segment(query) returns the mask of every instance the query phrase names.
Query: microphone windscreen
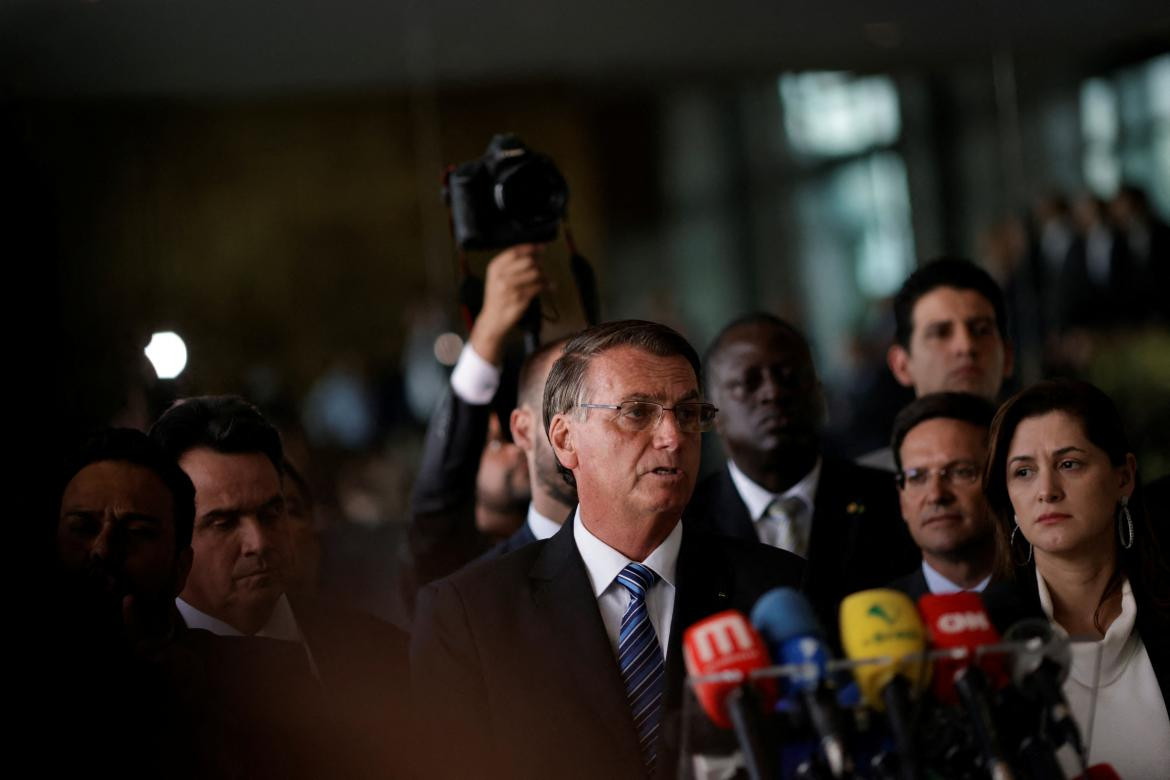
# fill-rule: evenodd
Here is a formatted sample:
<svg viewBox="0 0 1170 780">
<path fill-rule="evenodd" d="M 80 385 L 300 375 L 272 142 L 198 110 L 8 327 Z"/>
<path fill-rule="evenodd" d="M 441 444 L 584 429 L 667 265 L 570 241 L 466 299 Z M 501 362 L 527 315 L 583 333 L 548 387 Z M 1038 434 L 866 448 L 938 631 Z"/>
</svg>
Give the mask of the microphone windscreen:
<svg viewBox="0 0 1170 780">
<path fill-rule="evenodd" d="M 824 639 L 824 632 L 808 599 L 793 588 L 775 588 L 767 592 L 757 600 L 751 611 L 751 622 L 769 644 L 780 643 L 793 638 L 809 636 Z"/>
<path fill-rule="evenodd" d="M 877 661 L 859 664 L 852 670 L 864 700 L 872 709 L 883 710 L 882 691 L 895 676 L 902 675 L 916 687 L 929 679 L 930 667 L 920 658 L 926 647 L 925 630 L 914 605 L 904 593 L 890 589 L 873 589 L 850 594 L 842 602 L 840 609 L 840 624 L 842 644 L 846 654 L 853 661 L 870 660 Z"/>
<path fill-rule="evenodd" d="M 1063 683 L 1067 677 L 1071 666 L 1071 650 L 1067 638 L 1057 635 L 1049 621 L 1044 618 L 1029 618 L 1018 622 L 1011 626 L 1005 634 L 1004 639 L 1017 645 L 1012 672 L 1013 681 L 1019 687 L 1029 675 L 1040 669 L 1045 660 L 1053 661 L 1051 667 L 1060 671 L 1056 683 Z"/>
<path fill-rule="evenodd" d="M 770 660 L 764 642 L 741 612 L 734 610 L 728 610 L 708 617 L 685 630 L 683 638 L 684 663 L 690 677 L 703 677 L 720 673 L 735 672 L 739 675 L 725 681 L 712 681 L 695 684 L 695 692 L 700 704 L 711 720 L 722 728 L 730 729 L 733 725 L 727 707 L 727 696 L 746 681 L 748 673 L 769 666 Z M 767 686 L 761 686 L 766 693 L 770 692 Z"/>
<path fill-rule="evenodd" d="M 937 659 L 934 680 L 935 693 L 942 701 L 953 702 L 958 698 L 953 684 L 956 673 L 967 666 L 976 665 L 984 671 L 994 688 L 1002 687 L 1007 682 L 1006 661 L 1003 653 L 995 652 L 983 655 L 977 662 L 975 652 L 978 647 L 999 644 L 1000 638 L 978 594 L 964 591 L 946 594 L 928 594 L 921 597 L 918 604 L 926 624 L 934 648 L 945 650 L 963 650 L 967 653 L 965 657 Z"/>
</svg>

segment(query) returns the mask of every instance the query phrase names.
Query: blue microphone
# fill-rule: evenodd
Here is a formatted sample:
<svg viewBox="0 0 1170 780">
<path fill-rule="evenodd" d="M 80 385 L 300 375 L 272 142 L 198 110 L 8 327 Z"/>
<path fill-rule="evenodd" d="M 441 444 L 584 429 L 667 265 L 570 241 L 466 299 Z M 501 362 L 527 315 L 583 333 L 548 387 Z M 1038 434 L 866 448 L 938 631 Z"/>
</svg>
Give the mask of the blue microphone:
<svg viewBox="0 0 1170 780">
<path fill-rule="evenodd" d="M 845 745 L 832 693 L 825 683 L 830 656 L 823 631 L 808 600 L 796 590 L 789 588 L 777 588 L 767 592 L 757 601 L 751 612 L 751 621 L 766 643 L 773 662 L 779 665 L 795 665 L 799 670 L 789 678 L 789 691 L 803 709 L 819 738 L 821 751 L 833 777 L 842 778 L 852 774 L 852 767 Z"/>
</svg>

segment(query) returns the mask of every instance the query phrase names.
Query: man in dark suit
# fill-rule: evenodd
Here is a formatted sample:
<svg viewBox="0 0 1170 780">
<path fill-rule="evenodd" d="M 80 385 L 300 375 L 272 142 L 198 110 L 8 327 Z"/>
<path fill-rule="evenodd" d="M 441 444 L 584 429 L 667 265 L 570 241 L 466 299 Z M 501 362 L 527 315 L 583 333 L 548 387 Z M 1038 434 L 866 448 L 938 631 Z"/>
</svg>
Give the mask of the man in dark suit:
<svg viewBox="0 0 1170 780">
<path fill-rule="evenodd" d="M 1003 291 L 987 271 L 965 258 L 941 257 L 924 264 L 908 277 L 894 299 L 895 343 L 888 348 L 887 362 L 892 374 L 900 384 L 913 390 L 916 397 L 939 392 L 961 392 L 979 395 L 993 402 L 998 398 L 1004 381 L 1013 374 L 1015 350 L 1007 336 L 1007 314 Z M 857 459 L 861 465 L 894 471 L 893 453 L 884 447 Z"/>
<path fill-rule="evenodd" d="M 339 775 L 357 772 L 398 773 L 411 746 L 407 638 L 405 633 L 372 617 L 304 597 L 292 599 L 285 592 L 292 551 L 281 478 L 283 451 L 279 433 L 250 403 L 233 396 L 182 399 L 164 413 L 151 429 L 151 436 L 180 467 L 195 486 L 194 560 L 185 585 L 175 603 L 187 628 L 203 629 L 217 636 L 267 640 L 265 653 L 284 655 L 287 669 L 298 670 L 288 684 L 308 689 L 324 705 L 318 715 L 322 730 L 339 736 L 339 753 L 350 765 L 336 768 Z"/>
<path fill-rule="evenodd" d="M 436 774 L 443 777 L 534 778 L 617 778 L 672 777 L 678 750 L 676 720 L 683 694 L 682 632 L 696 621 L 725 609 L 748 610 L 768 588 L 798 584 L 802 567 L 798 557 L 754 543 L 707 537 L 679 522 L 697 477 L 701 433 L 711 427 L 715 410 L 700 399 L 698 354 L 676 331 L 653 323 L 625 320 L 590 328 L 570 341 L 547 378 L 543 407 L 547 434 L 563 472 L 576 485 L 580 506 L 556 535 L 490 561 L 481 562 L 429 586 L 420 593 L 411 653 L 416 702 L 429 729 Z"/>
<path fill-rule="evenodd" d="M 530 495 L 523 524 L 503 541 L 496 542 L 478 527 L 477 512 L 482 514 L 483 495 L 477 495 L 477 478 L 495 398 L 503 380 L 501 368 L 506 340 L 545 283 L 538 264 L 539 245 L 523 245 L 506 250 L 489 262 L 486 277 L 484 304 L 451 377 L 450 387 L 432 416 L 412 496 L 412 519 L 410 533 L 411 581 L 404 583 L 406 604 L 413 604 L 413 591 L 430 581 L 450 574 L 481 555 L 496 556 L 554 534 L 576 504 L 575 490 L 560 477 L 541 422 L 542 392 L 549 369 L 562 350 L 565 338 L 546 343 L 525 358 L 518 375 L 516 405 L 507 420 L 514 442 L 523 452 Z"/>
<path fill-rule="evenodd" d="M 988 433 L 995 408 L 983 397 L 962 393 L 935 393 L 921 397 L 904 408 L 895 419 L 891 443 L 898 470 L 896 477 L 902 515 L 910 533 L 923 555 L 920 566 L 890 584 L 916 600 L 927 593 L 945 594 L 965 590 L 982 592 L 989 583 L 995 556 L 994 525 L 982 489 L 982 469 L 986 456 Z"/>
<path fill-rule="evenodd" d="M 821 454 L 821 437 L 824 403 L 810 350 L 802 334 L 781 318 L 762 313 L 746 316 L 725 327 L 708 350 L 706 383 L 711 400 L 720 408 L 716 426 L 728 457 L 727 466 L 700 483 L 685 516 L 688 525 L 745 540 L 758 540 L 794 553 L 808 560 L 802 587 L 831 635 L 837 634 L 837 609 L 842 598 L 852 592 L 881 585 L 912 567 L 919 557 L 898 516 L 894 484 L 889 474 Z"/>
</svg>

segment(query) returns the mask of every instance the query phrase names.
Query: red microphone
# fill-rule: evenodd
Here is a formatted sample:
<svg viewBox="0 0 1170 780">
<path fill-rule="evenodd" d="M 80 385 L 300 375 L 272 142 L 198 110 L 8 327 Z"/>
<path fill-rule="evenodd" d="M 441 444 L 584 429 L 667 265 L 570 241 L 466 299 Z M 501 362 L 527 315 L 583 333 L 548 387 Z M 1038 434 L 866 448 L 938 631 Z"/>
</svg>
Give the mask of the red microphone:
<svg viewBox="0 0 1170 780">
<path fill-rule="evenodd" d="M 1103 763 L 1090 766 L 1085 774 L 1078 775 L 1074 780 L 1121 780 L 1119 775 L 1110 763 Z"/>
<path fill-rule="evenodd" d="M 993 689 L 999 690 L 1008 683 L 1006 656 L 1002 653 L 989 653 L 976 661 L 976 649 L 982 646 L 999 644 L 1000 637 L 985 608 L 982 599 L 977 593 L 964 591 L 948 594 L 926 594 L 919 599 L 918 606 L 928 630 L 933 647 L 943 650 L 965 649 L 968 654 L 963 658 L 940 658 L 935 662 L 934 693 L 941 701 L 955 705 L 958 699 L 954 683 L 957 674 L 969 666 L 976 665 L 983 671 Z"/>
<path fill-rule="evenodd" d="M 683 635 L 684 658 L 687 671 L 692 678 L 728 672 L 739 672 L 732 679 L 699 683 L 694 686 L 696 695 L 707 716 L 719 727 L 734 730 L 750 776 L 754 779 L 772 777 L 770 755 L 763 746 L 761 716 L 764 709 L 770 710 L 775 703 L 776 691 L 774 680 L 766 679 L 754 684 L 748 681 L 749 672 L 769 667 L 770 660 L 766 645 L 745 616 L 736 610 L 728 610 L 711 616 L 689 627 Z"/>
<path fill-rule="evenodd" d="M 995 725 L 991 704 L 992 692 L 1004 686 L 1008 679 L 1004 656 L 992 653 L 976 662 L 975 650 L 981 646 L 998 644 L 1000 638 L 978 594 L 971 592 L 958 592 L 949 594 L 928 594 L 919 599 L 919 608 L 935 648 L 944 650 L 963 649 L 968 653 L 961 658 L 943 658 L 936 661 L 934 681 L 935 693 L 941 701 L 962 703 L 972 723 L 992 780 L 1009 780 L 1013 775 Z"/>
</svg>

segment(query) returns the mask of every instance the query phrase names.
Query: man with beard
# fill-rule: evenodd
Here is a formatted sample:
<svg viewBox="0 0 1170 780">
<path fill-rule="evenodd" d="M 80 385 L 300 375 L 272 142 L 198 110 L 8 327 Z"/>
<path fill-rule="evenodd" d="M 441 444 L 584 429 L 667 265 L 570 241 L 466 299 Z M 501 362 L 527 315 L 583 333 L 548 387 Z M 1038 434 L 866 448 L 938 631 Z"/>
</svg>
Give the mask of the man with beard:
<svg viewBox="0 0 1170 780">
<path fill-rule="evenodd" d="M 546 282 L 538 266 L 539 246 L 525 245 L 501 252 L 488 266 L 484 305 L 451 378 L 451 391 L 441 402 L 431 421 L 412 500 L 411 552 L 414 566 L 414 588 L 453 572 L 481 555 L 498 556 L 528 543 L 553 536 L 576 504 L 576 492 L 557 471 L 555 459 L 543 428 L 541 405 L 545 381 L 552 365 L 561 354 L 567 338 L 547 343 L 526 357 L 518 376 L 517 407 L 511 411 L 509 423 L 514 443 L 524 454 L 530 500 L 525 501 L 525 522 L 505 540 L 494 544 L 479 521 L 487 503 L 515 497 L 517 491 L 491 490 L 482 481 L 486 461 L 481 460 L 494 397 L 501 384 L 501 362 L 507 337 Z M 467 487 L 476 484 L 474 495 Z M 494 443 L 488 443 L 488 458 Z M 504 484 L 517 482 L 509 477 Z"/>
<path fill-rule="evenodd" d="M 837 635 L 837 607 L 844 596 L 862 589 L 880 586 L 913 567 L 919 556 L 899 518 L 894 485 L 888 474 L 824 455 L 821 450 L 824 402 L 808 343 L 792 325 L 768 313 L 755 313 L 732 322 L 717 335 L 706 356 L 707 394 L 719 409 L 715 426 L 728 457 L 727 466 L 698 485 L 683 521 L 731 537 L 758 541 L 796 553 L 808 561 L 802 587 L 831 635 Z"/>
<path fill-rule="evenodd" d="M 895 420 L 892 438 L 902 516 L 915 542 L 922 551 L 921 567 L 890 584 L 915 599 L 927 593 L 950 593 L 963 590 L 983 591 L 990 579 L 995 557 L 994 527 L 982 489 L 982 470 L 986 455 L 988 433 L 995 409 L 985 398 L 966 393 L 936 393 L 921 397 L 902 410 Z"/>
</svg>

